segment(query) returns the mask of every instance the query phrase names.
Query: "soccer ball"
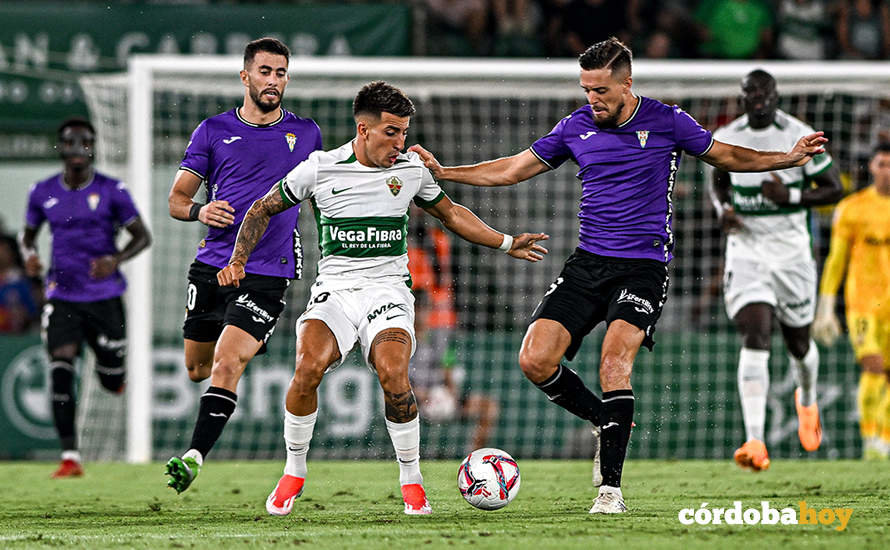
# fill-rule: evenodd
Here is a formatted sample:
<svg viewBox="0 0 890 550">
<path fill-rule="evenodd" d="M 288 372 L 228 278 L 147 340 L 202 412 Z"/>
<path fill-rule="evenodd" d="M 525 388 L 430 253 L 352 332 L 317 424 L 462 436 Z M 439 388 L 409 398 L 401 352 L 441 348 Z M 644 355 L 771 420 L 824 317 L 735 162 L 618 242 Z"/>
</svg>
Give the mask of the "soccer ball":
<svg viewBox="0 0 890 550">
<path fill-rule="evenodd" d="M 509 454 L 502 450 L 494 448 L 482 448 L 472 452 L 464 459 L 459 468 L 458 475 L 458 487 L 462 496 L 474 507 L 484 510 L 496 510 L 504 507 L 514 499 L 520 488 L 520 473 L 517 463 Z"/>
</svg>

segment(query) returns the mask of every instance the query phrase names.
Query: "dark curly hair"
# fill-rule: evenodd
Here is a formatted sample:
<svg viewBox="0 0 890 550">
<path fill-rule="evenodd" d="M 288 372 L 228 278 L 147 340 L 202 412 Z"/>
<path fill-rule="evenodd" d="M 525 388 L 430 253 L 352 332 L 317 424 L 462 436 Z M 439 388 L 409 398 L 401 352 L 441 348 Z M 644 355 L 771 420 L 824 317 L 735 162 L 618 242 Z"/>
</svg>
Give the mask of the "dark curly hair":
<svg viewBox="0 0 890 550">
<path fill-rule="evenodd" d="M 403 91 L 383 81 L 374 81 L 363 86 L 354 99 L 353 112 L 356 117 L 362 114 L 368 114 L 378 117 L 385 111 L 400 117 L 409 117 L 415 115 L 415 109 L 412 102 Z"/>
</svg>

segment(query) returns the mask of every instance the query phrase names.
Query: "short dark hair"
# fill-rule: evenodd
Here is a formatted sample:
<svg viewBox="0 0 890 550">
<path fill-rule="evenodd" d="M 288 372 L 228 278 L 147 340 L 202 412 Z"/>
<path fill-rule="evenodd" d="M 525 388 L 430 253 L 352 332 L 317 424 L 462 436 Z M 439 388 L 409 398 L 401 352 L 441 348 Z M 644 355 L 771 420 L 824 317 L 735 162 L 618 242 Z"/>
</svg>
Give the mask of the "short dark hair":
<svg viewBox="0 0 890 550">
<path fill-rule="evenodd" d="M 245 67 L 252 62 L 258 52 L 264 52 L 284 56 L 289 63 L 290 52 L 287 46 L 278 39 L 270 37 L 263 37 L 249 42 L 245 48 L 244 53 L 244 65 Z"/>
<path fill-rule="evenodd" d="M 882 153 L 890 153 L 890 142 L 886 141 L 880 141 L 875 147 L 871 156 L 875 156 Z"/>
<path fill-rule="evenodd" d="M 383 81 L 374 81 L 363 86 L 354 99 L 353 112 L 356 117 L 362 114 L 369 114 L 379 117 L 384 111 L 400 117 L 409 117 L 414 115 L 416 111 L 412 102 L 403 91 Z"/>
<path fill-rule="evenodd" d="M 82 117 L 70 117 L 63 121 L 59 127 L 58 126 L 57 135 L 58 139 L 61 140 L 64 130 L 70 127 L 79 127 L 88 129 L 95 137 L 96 131 L 90 121 Z"/>
<path fill-rule="evenodd" d="M 632 58 L 632 51 L 617 38 L 613 36 L 605 40 L 594 44 L 585 50 L 579 57 L 579 63 L 582 69 L 587 70 L 592 70 L 609 68 L 614 76 L 616 71 L 622 71 L 626 70 L 629 76 L 631 74 Z"/>
</svg>

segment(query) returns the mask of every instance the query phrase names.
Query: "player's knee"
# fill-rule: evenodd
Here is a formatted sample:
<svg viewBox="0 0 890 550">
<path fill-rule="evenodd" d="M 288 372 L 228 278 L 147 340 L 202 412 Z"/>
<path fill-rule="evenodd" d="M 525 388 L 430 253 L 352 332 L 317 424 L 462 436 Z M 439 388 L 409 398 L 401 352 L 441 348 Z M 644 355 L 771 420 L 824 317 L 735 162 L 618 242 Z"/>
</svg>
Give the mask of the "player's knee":
<svg viewBox="0 0 890 550">
<path fill-rule="evenodd" d="M 743 334 L 743 344 L 746 348 L 758 350 L 769 350 L 771 346 L 769 331 L 748 328 Z"/>
<path fill-rule="evenodd" d="M 291 382 L 291 391 L 299 395 L 309 395 L 314 394 L 323 377 L 325 371 L 329 365 L 322 359 L 314 355 L 307 353 L 302 353 L 297 356 L 297 364 L 294 375 Z"/>
<path fill-rule="evenodd" d="M 190 360 L 187 357 L 186 364 L 187 373 L 191 381 L 196 382 L 200 382 L 208 378 L 211 373 L 212 364 L 202 361 Z"/>
<path fill-rule="evenodd" d="M 217 380 L 229 382 L 234 382 L 239 379 L 247 363 L 247 359 L 241 357 L 237 354 L 231 353 L 218 353 L 214 358 L 214 362 L 211 371 L 211 375 Z"/>
<path fill-rule="evenodd" d="M 50 378 L 52 398 L 53 401 L 67 401 L 73 398 L 75 369 L 72 361 L 67 358 L 51 357 L 50 362 Z"/>
<path fill-rule="evenodd" d="M 610 391 L 630 388 L 630 379 L 632 368 L 632 364 L 619 356 L 607 354 L 603 356 L 600 367 L 600 377 L 601 385 L 604 391 Z"/>
<path fill-rule="evenodd" d="M 96 365 L 96 370 L 100 380 L 101 385 L 108 391 L 114 393 L 121 393 L 124 387 L 125 377 L 125 368 L 123 365 L 113 366 Z"/>
<path fill-rule="evenodd" d="M 519 364 L 522 371 L 529 380 L 536 383 L 542 382 L 554 374 L 557 365 L 541 354 L 524 346 L 519 355 Z"/>
<path fill-rule="evenodd" d="M 399 394 L 411 391 L 410 381 L 408 375 L 408 371 L 407 366 L 402 368 L 390 367 L 377 368 L 377 373 L 380 385 L 384 392 L 395 393 Z"/>
</svg>

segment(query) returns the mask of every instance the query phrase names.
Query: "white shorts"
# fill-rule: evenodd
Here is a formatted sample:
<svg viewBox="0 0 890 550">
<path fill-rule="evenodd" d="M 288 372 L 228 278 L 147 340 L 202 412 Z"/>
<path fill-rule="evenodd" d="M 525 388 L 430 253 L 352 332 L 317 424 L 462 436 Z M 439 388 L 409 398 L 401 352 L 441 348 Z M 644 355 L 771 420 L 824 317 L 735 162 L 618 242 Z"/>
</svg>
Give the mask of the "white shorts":
<svg viewBox="0 0 890 550">
<path fill-rule="evenodd" d="M 772 306 L 779 321 L 784 325 L 791 327 L 801 327 L 812 323 L 815 314 L 817 279 L 815 260 L 805 259 L 799 262 L 782 266 L 778 266 L 743 258 L 727 259 L 724 275 L 724 294 L 726 309 L 730 318 L 734 318 L 744 306 L 754 303 L 765 303 Z"/>
<path fill-rule="evenodd" d="M 314 284 L 312 288 L 307 310 L 301 315 L 296 324 L 297 330 L 303 321 L 310 319 L 320 320 L 330 329 L 336 338 L 341 357 L 339 361 L 327 368 L 328 372 L 341 365 L 358 340 L 361 346 L 362 356 L 369 368 L 374 370 L 369 361 L 370 348 L 377 334 L 386 329 L 397 328 L 405 330 L 411 336 L 411 351 L 412 357 L 416 346 L 414 327 L 415 312 L 414 307 L 414 297 L 409 288 L 403 285 L 369 285 L 362 288 L 348 289 L 327 289 L 324 285 Z"/>
</svg>

